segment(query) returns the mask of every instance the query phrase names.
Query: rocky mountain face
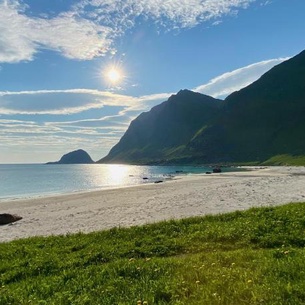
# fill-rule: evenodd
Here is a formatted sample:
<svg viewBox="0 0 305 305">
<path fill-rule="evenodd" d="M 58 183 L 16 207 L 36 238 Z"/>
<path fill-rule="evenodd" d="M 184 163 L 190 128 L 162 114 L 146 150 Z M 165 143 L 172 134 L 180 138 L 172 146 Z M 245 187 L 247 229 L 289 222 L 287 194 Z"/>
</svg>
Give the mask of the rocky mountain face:
<svg viewBox="0 0 305 305">
<path fill-rule="evenodd" d="M 56 162 L 49 162 L 46 164 L 90 164 L 94 163 L 89 154 L 85 151 L 81 149 L 80 149 L 68 153 L 62 156 L 60 160 Z"/>
<path fill-rule="evenodd" d="M 113 147 L 107 156 L 99 161 L 103 163 L 121 162 L 128 163 L 213 163 L 218 162 L 239 163 L 254 162 L 261 163 L 278 155 L 305 156 L 305 50 L 303 52 L 273 68 L 265 74 L 258 80 L 240 91 L 233 93 L 223 101 L 204 95 L 186 90 L 182 90 L 176 95 L 171 96 L 167 101 L 153 108 L 149 112 L 143 113 L 131 123 L 125 134 L 117 145 Z"/>
<path fill-rule="evenodd" d="M 131 163 L 140 163 L 144 164 L 153 163 L 163 163 L 174 158 L 184 156 L 184 150 L 186 145 L 204 126 L 208 126 L 218 113 L 223 101 L 214 98 L 187 90 L 181 90 L 177 95 L 173 95 L 165 102 L 153 108 L 148 112 L 140 114 L 130 125 L 128 129 L 117 145 L 112 148 L 108 156 L 99 161 L 102 163 L 112 163 L 116 162 Z"/>
</svg>

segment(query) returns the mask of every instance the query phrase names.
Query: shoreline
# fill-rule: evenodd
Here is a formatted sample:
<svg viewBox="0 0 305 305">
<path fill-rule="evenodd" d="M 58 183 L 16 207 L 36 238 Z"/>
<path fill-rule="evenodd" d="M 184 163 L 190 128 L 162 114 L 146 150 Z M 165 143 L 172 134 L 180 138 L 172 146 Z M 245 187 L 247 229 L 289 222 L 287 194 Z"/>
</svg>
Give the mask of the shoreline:
<svg viewBox="0 0 305 305">
<path fill-rule="evenodd" d="M 171 166 L 167 167 L 166 171 L 162 171 L 155 173 L 153 171 L 146 173 L 143 172 L 133 173 L 133 171 L 137 166 L 130 165 L 132 175 L 127 175 L 123 173 L 122 177 L 124 181 L 117 182 L 116 180 L 108 182 L 103 175 L 101 180 L 100 178 L 100 174 L 96 175 L 93 171 L 94 176 L 87 177 L 76 184 L 68 184 L 64 187 L 60 184 L 51 185 L 51 187 L 45 187 L 41 184 L 41 180 L 37 181 L 37 177 L 30 184 L 27 188 L 23 187 L 29 182 L 23 180 L 19 188 L 12 192 L 11 185 L 14 182 L 10 176 L 11 184 L 6 185 L 5 180 L 3 185 L 7 187 L 0 190 L 0 206 L 2 202 L 13 201 L 27 199 L 33 199 L 54 196 L 87 192 L 99 191 L 103 190 L 127 187 L 150 183 L 160 180 L 166 181 L 186 174 L 205 173 L 208 169 L 208 167 L 191 167 L 180 165 L 182 166 Z M 51 175 L 47 175 L 44 179 L 56 180 L 57 177 L 51 171 Z M 66 174 L 65 165 L 60 165 L 60 167 Z M 71 164 L 78 166 L 87 166 L 87 164 Z M 125 165 L 113 165 L 113 167 L 125 167 Z M 15 166 L 27 166 L 27 164 L 16 164 Z M 91 179 L 96 179 L 97 183 L 91 183 Z M 44 164 L 33 164 L 39 166 L 44 166 Z M 163 166 L 155 166 L 159 168 Z M 97 164 L 102 166 L 104 164 Z M 154 166 L 150 166 L 152 169 Z M 37 185 L 40 186 L 38 189 Z"/>
<path fill-rule="evenodd" d="M 119 189 L 128 187 L 132 187 L 150 184 L 152 184 L 159 180 L 152 177 L 147 180 L 143 181 L 139 183 L 120 185 L 113 185 L 105 186 L 89 189 L 83 189 L 71 191 L 67 191 L 65 190 L 56 192 L 50 191 L 52 192 L 47 192 L 40 194 L 37 193 L 33 194 L 25 194 L 21 195 L 11 196 L 0 198 L 0 212 L 1 210 L 1 204 L 7 202 L 21 201 L 25 200 L 38 199 L 52 197 L 71 195 L 83 193 L 87 193 L 96 192 L 115 189 Z M 173 180 L 179 179 L 188 176 L 205 175 L 205 172 L 194 173 L 185 171 L 180 172 L 182 173 L 172 173 L 164 174 L 162 178 L 159 179 L 163 182 L 167 182 Z M 240 166 L 238 167 L 233 167 L 236 169 L 242 169 L 240 170 L 225 171 L 222 173 L 231 172 L 235 172 L 244 171 L 246 167 Z M 228 168 L 225 165 L 224 168 Z"/>
<path fill-rule="evenodd" d="M 204 174 L 184 175 L 158 184 L 148 183 L 120 188 L 114 188 L 44 197 L 4 201 L 0 201 L 0 213 L 9 213 L 21 216 L 22 220 L 9 225 L 0 226 L 0 243 L 24 237 L 58 235 L 81 232 L 85 233 L 107 229 L 114 227 L 126 227 L 156 222 L 164 220 L 175 219 L 244 210 L 253 207 L 276 205 L 292 202 L 305 202 L 305 167 L 248 167 L 250 171 L 228 172 L 208 175 Z"/>
<path fill-rule="evenodd" d="M 49 198 L 67 196 L 71 196 L 81 194 L 92 193 L 97 192 L 101 192 L 109 190 L 122 189 L 132 187 L 140 186 L 145 185 L 152 184 L 155 182 L 146 182 L 148 183 L 136 184 L 127 185 L 115 186 L 111 186 L 102 188 L 83 190 L 78 190 L 66 192 L 50 193 L 45 193 L 38 195 L 31 195 L 18 197 L 14 197 L 0 198 L 0 210 L 4 203 L 13 203 L 17 201 L 19 202 L 31 200 L 45 199 Z M 170 181 L 169 179 L 163 182 Z M 177 178 L 175 177 L 174 176 L 173 180 Z"/>
</svg>

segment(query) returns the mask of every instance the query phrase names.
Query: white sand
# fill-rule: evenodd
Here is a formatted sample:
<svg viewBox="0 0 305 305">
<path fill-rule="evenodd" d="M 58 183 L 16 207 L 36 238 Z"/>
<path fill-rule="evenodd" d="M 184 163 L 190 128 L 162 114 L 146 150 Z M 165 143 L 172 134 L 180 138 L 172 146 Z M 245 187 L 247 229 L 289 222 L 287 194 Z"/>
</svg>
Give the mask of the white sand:
<svg viewBox="0 0 305 305">
<path fill-rule="evenodd" d="M 55 235 L 79 232 L 90 232 L 118 226 L 124 227 L 149 223 L 161 220 L 227 212 L 247 209 L 251 207 L 277 205 L 292 202 L 305 202 L 305 167 L 273 167 L 256 169 L 246 172 L 223 173 L 219 174 L 189 176 L 159 184 L 149 184 L 125 188 L 51 197 L 4 202 L 0 202 L 0 213 L 10 213 L 20 215 L 23 219 L 10 225 L 0 226 L 0 242 L 37 235 Z"/>
</svg>

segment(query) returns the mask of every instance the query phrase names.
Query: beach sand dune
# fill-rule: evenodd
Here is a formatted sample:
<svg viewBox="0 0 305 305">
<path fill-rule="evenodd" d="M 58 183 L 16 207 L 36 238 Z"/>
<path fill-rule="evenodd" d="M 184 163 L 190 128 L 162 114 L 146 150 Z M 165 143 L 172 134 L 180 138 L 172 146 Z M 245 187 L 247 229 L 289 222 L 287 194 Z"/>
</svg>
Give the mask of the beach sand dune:
<svg viewBox="0 0 305 305">
<path fill-rule="evenodd" d="M 246 209 L 253 207 L 276 205 L 292 202 L 305 202 L 305 167 L 269 167 L 267 168 L 252 168 L 248 171 L 226 173 L 207 175 L 196 175 L 188 176 L 164 183 L 143 185 L 123 188 L 32 199 L 0 202 L 0 213 L 8 213 L 20 215 L 23 219 L 15 223 L 0 227 L 0 242 L 10 241 L 14 239 L 40 235 L 46 236 L 80 232 L 91 232 L 116 227 L 124 227 L 149 223 L 170 219 L 177 219 L 186 217 L 220 213 Z"/>
</svg>

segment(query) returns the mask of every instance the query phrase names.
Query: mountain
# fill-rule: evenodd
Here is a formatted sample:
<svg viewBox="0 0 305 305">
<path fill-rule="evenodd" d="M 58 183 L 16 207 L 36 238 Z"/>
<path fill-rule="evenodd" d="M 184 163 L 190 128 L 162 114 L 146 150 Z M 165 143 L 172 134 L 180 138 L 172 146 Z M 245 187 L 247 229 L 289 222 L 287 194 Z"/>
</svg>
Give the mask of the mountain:
<svg viewBox="0 0 305 305">
<path fill-rule="evenodd" d="M 305 158 L 305 50 L 298 55 L 276 66 L 266 73 L 259 79 L 250 85 L 230 95 L 223 101 L 204 95 L 186 90 L 182 90 L 176 95 L 171 96 L 169 100 L 140 115 L 130 125 L 125 134 L 117 145 L 113 147 L 107 156 L 98 162 L 111 163 L 118 162 L 123 163 L 220 163 L 261 163 L 281 159 L 285 156 L 288 163 L 294 158 Z"/>
<path fill-rule="evenodd" d="M 89 154 L 85 151 L 81 149 L 80 149 L 68 153 L 62 156 L 60 160 L 56 162 L 49 162 L 46 164 L 90 164 L 94 163 Z"/>
<path fill-rule="evenodd" d="M 305 131 L 305 50 L 298 55 L 276 66 L 263 75 L 260 79 L 243 89 L 230 95 L 226 98 L 218 121 L 191 143 L 192 148 L 206 153 L 204 160 L 208 161 L 247 162 L 256 162 L 261 163 L 276 156 L 283 155 L 300 156 L 305 154 L 305 143 L 304 139 Z M 210 151 L 212 146 L 215 151 Z"/>
<path fill-rule="evenodd" d="M 173 159 L 177 156 L 180 158 L 192 157 L 184 154 L 184 148 L 191 138 L 205 126 L 209 124 L 217 114 L 221 105 L 222 101 L 214 98 L 187 90 L 180 90 L 177 95 L 172 95 L 166 102 L 154 107 L 148 112 L 140 114 L 130 125 L 128 129 L 117 145 L 113 147 L 107 156 L 98 162 L 103 163 L 114 163 L 116 162 L 144 164 L 151 163 L 163 163 Z"/>
</svg>

